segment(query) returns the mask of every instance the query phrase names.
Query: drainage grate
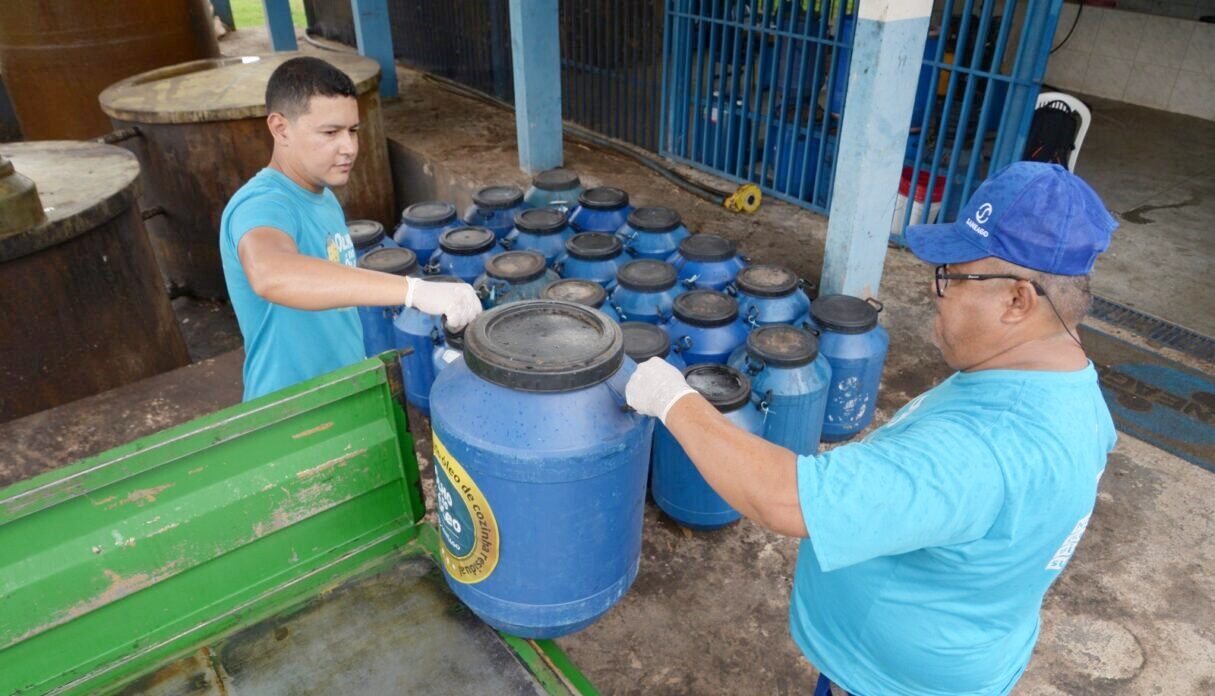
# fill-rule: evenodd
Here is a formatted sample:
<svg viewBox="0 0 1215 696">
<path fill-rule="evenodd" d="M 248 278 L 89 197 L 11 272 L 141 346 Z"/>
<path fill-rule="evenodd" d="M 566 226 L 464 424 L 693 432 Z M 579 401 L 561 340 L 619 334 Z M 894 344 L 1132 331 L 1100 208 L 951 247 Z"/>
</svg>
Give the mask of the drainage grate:
<svg viewBox="0 0 1215 696">
<path fill-rule="evenodd" d="M 1154 316 L 1139 311 L 1113 301 L 1094 296 L 1090 315 L 1098 319 L 1133 332 L 1153 342 L 1164 345 L 1208 362 L 1215 362 L 1215 339 L 1208 337 Z"/>
</svg>

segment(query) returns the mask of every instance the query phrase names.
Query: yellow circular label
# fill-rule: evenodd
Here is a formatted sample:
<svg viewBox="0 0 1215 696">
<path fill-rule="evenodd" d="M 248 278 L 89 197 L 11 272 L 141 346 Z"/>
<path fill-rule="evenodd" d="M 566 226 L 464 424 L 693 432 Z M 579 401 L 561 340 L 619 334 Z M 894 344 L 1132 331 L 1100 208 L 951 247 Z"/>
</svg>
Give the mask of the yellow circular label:
<svg viewBox="0 0 1215 696">
<path fill-rule="evenodd" d="M 434 444 L 437 514 L 442 543 L 441 554 L 446 570 L 453 579 L 464 584 L 475 584 L 488 578 L 499 561 L 499 528 L 490 505 L 471 477 L 460 464 L 448 451 L 432 429 L 432 439 Z"/>
</svg>

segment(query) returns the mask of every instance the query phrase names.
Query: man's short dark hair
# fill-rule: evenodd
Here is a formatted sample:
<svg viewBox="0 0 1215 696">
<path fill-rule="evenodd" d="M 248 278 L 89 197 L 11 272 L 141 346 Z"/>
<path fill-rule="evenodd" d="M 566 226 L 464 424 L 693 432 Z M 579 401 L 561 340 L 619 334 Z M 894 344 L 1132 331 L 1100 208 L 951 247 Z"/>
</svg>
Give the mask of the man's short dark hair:
<svg viewBox="0 0 1215 696">
<path fill-rule="evenodd" d="M 324 60 L 308 56 L 289 59 L 276 68 L 269 79 L 266 90 L 266 103 L 267 113 L 281 113 L 290 120 L 308 112 L 310 98 L 315 96 L 332 97 L 342 96 L 357 98 L 354 83 L 347 74 Z"/>
</svg>

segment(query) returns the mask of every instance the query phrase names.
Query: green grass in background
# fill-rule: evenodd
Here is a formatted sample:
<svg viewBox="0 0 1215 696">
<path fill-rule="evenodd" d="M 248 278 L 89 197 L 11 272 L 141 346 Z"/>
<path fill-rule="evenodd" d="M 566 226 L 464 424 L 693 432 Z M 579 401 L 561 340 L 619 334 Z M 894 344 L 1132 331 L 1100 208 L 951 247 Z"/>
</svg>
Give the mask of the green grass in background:
<svg viewBox="0 0 1215 696">
<path fill-rule="evenodd" d="M 234 21 L 238 29 L 262 26 L 266 24 L 263 0 L 230 0 Z M 307 22 L 303 4 L 303 0 L 290 0 L 290 4 L 293 21 L 297 30 L 307 27 Z"/>
</svg>

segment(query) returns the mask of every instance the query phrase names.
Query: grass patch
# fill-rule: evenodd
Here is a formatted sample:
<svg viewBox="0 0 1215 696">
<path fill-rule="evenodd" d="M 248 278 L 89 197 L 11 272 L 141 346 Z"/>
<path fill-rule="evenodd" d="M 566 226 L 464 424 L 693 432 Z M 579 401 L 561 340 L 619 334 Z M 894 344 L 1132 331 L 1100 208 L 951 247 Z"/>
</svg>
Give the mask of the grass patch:
<svg viewBox="0 0 1215 696">
<path fill-rule="evenodd" d="M 233 16 L 237 29 L 247 28 L 266 25 L 266 21 L 263 0 L 230 0 Z M 292 19 L 297 30 L 307 27 L 307 22 L 304 7 L 303 0 L 290 0 L 289 4 L 291 9 Z"/>
</svg>

